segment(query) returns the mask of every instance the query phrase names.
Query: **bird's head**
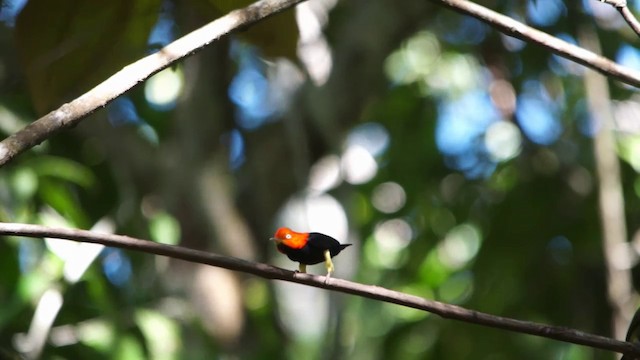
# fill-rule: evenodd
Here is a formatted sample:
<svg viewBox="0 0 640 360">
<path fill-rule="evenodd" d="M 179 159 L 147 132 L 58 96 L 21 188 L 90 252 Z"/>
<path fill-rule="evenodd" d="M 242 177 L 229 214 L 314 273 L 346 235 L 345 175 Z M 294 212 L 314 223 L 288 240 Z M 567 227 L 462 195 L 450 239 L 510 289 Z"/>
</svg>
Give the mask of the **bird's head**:
<svg viewBox="0 0 640 360">
<path fill-rule="evenodd" d="M 308 233 L 298 233 L 286 227 L 281 227 L 276 231 L 274 235 L 270 240 L 275 242 L 277 245 L 282 244 L 288 247 L 297 249 L 301 248 L 305 246 L 308 240 Z"/>
</svg>

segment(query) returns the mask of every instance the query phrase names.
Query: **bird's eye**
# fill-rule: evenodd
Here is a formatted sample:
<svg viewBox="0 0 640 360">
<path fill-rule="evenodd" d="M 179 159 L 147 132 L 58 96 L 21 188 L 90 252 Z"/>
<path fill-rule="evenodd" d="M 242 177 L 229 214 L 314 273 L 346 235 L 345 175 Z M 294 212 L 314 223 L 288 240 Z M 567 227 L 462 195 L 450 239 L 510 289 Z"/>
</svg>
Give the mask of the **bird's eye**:
<svg viewBox="0 0 640 360">
<path fill-rule="evenodd" d="M 286 234 L 285 237 L 287 239 L 291 239 L 292 235 L 291 237 L 291 234 Z"/>
</svg>

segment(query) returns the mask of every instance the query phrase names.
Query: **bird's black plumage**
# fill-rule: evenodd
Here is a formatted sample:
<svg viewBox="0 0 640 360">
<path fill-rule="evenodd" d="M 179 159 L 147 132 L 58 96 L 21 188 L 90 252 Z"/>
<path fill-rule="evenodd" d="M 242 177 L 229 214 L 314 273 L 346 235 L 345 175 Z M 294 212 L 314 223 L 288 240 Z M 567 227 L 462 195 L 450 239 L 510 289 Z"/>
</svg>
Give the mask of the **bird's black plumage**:
<svg viewBox="0 0 640 360">
<path fill-rule="evenodd" d="M 307 242 L 304 247 L 297 249 L 289 247 L 281 243 L 277 245 L 278 250 L 287 255 L 289 259 L 307 265 L 313 265 L 325 261 L 324 254 L 325 250 L 329 250 L 330 256 L 333 257 L 339 254 L 344 249 L 353 244 L 341 244 L 335 239 L 327 235 L 315 232 L 312 232 L 308 234 Z"/>
</svg>

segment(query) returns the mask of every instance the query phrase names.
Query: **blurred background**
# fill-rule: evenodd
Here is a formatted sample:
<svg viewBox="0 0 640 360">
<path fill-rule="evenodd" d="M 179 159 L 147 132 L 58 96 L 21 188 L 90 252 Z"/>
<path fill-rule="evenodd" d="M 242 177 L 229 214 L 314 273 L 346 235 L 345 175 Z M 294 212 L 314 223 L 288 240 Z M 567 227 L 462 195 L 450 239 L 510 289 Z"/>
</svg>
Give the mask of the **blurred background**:
<svg viewBox="0 0 640 360">
<path fill-rule="evenodd" d="M 503 35 L 476 20 L 423 0 L 351 0 L 311 0 L 276 17 L 217 42 L 136 87 L 71 130 L 59 133 L 0 170 L 0 221 L 46 224 L 128 235 L 296 269 L 297 265 L 278 253 L 268 239 L 279 226 L 325 233 L 353 245 L 335 259 L 336 277 L 381 286 L 498 315 L 568 327 L 621 339 L 638 303 L 636 286 L 640 220 L 640 99 L 635 88 L 601 77 L 542 48 Z M 19 353 L 50 359 L 612 359 L 613 353 L 454 321 L 389 304 L 140 253 L 63 241 L 7 237 L 0 241 L 0 357 L 13 358 Z M 84 1 L 4 0 L 0 9 L 0 132 L 3 138 L 96 85 L 129 63 L 232 10 L 251 3 L 247 0 L 140 0 Z M 640 70 L 638 40 L 613 7 L 596 1 L 531 0 L 518 2 L 480 1 L 485 6 L 575 44 L 597 51 L 626 66 Z M 322 264 L 307 269 L 314 274 L 325 274 Z M 640 2 L 631 1 L 631 11 L 640 11 Z"/>
</svg>

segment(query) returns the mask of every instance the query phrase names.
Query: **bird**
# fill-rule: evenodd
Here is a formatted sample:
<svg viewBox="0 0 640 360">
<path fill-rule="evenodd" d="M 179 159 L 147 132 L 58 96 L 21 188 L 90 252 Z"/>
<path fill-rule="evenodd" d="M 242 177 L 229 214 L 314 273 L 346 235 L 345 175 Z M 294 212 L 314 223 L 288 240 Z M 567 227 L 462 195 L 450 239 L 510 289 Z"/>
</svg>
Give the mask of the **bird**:
<svg viewBox="0 0 640 360">
<path fill-rule="evenodd" d="M 330 278 L 335 269 L 331 259 L 340 253 L 344 249 L 353 244 L 342 244 L 337 240 L 330 236 L 316 232 L 296 232 L 286 227 L 280 227 L 275 233 L 271 240 L 275 242 L 278 251 L 288 256 L 289 260 L 299 262 L 299 273 L 306 273 L 306 266 L 317 264 L 324 261 L 327 270 L 326 281 Z"/>
</svg>

